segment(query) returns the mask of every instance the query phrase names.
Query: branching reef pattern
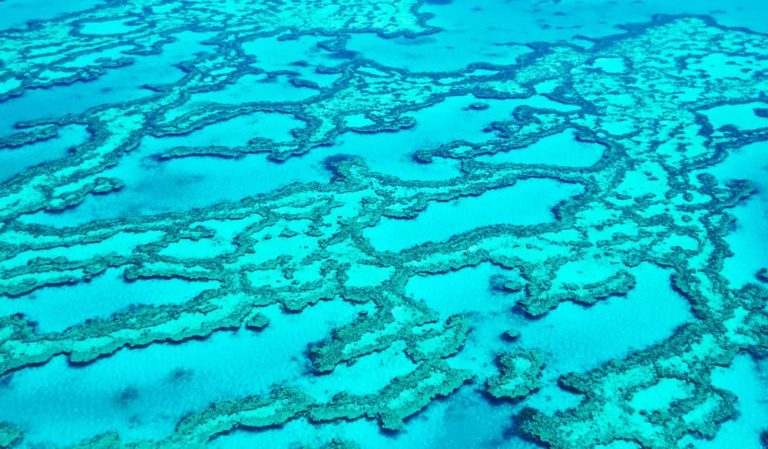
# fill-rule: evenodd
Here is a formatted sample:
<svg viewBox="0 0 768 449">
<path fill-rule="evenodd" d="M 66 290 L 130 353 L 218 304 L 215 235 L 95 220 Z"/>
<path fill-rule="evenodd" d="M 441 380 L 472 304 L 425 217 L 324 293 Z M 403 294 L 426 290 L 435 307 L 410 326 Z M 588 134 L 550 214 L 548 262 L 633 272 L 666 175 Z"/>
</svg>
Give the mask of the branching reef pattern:
<svg viewBox="0 0 768 449">
<path fill-rule="evenodd" d="M 341 300 L 354 307 L 354 316 L 306 349 L 307 379 L 291 379 L 252 396 L 223 398 L 180 419 L 172 434 L 145 440 L 126 440 L 117 430 L 88 437 L 77 448 L 202 448 L 236 429 L 276 429 L 301 419 L 318 426 L 368 420 L 394 435 L 408 428 L 408 419 L 464 388 L 480 388 L 491 400 L 525 405 L 508 419 L 520 436 L 551 448 L 683 448 L 694 439 L 714 438 L 723 423 L 736 417 L 736 395 L 712 383 L 713 372 L 742 354 L 761 359 L 768 349 L 766 270 L 748 274 L 753 281 L 740 285 L 723 274 L 724 261 L 733 254 L 726 239 L 734 230 L 733 208 L 755 193 L 752 182 L 720 180 L 707 172 L 744 146 L 768 139 L 768 123 L 755 127 L 713 125 L 706 111 L 729 105 L 756 104 L 758 116 L 768 109 L 768 36 L 745 29 L 724 27 L 708 16 L 661 16 L 582 46 L 566 43 L 537 43 L 509 65 L 475 63 L 460 71 L 422 73 L 385 65 L 347 48 L 350 34 L 377 33 L 382 39 L 412 39 L 438 32 L 418 0 L 185 1 L 119 0 L 0 32 L 0 100 L 10 104 L 37 93 L 93 83 L 160 53 L 190 31 L 204 37 L 203 50 L 175 63 L 182 69 L 177 79 L 140 86 L 145 95 L 97 104 L 58 115 L 19 120 L 0 139 L 0 152 L 18 154 L 63 137 L 66 129 L 83 128 L 88 136 L 59 158 L 19 170 L 0 185 L 0 300 L 12 304 L 45 289 L 65 290 L 117 271 L 126 283 L 183 281 L 207 286 L 181 303 L 158 302 L 91 319 L 54 331 L 44 331 L 21 312 L 0 317 L 0 373 L 12 389 L 15 377 L 64 355 L 74 370 L 100 363 L 120 352 L 171 344 L 183 345 L 226 332 L 262 332 L 275 325 L 267 312 L 277 306 L 284 314 L 300 314 L 322 302 Z M 460 168 L 446 179 L 407 179 L 374 170 L 363 156 L 350 152 L 323 159 L 330 181 L 293 182 L 262 194 L 191 208 L 55 223 L 89 203 L 120 193 L 132 183 L 119 168 L 149 140 L 175 139 L 254 114 L 289 117 L 297 123 L 287 139 L 276 139 L 243 127 L 239 144 L 171 145 L 153 156 L 158 165 L 190 159 L 240 161 L 265 155 L 268 168 L 310 156 L 351 136 L 401 132 L 420 126 L 416 114 L 455 98 L 472 97 L 469 110 L 483 111 L 492 102 L 521 102 L 511 115 L 488 123 L 482 139 L 453 140 L 417 149 L 409 163 L 426 168 L 442 160 Z M 407 292 L 415 277 L 438 276 L 489 263 L 506 273 L 495 284 L 509 308 L 534 321 L 566 302 L 588 305 L 633 291 L 637 266 L 652 264 L 670 273 L 669 285 L 688 302 L 695 317 L 662 341 L 586 371 L 560 375 L 556 385 L 580 398 L 571 406 L 551 413 L 524 402 L 543 385 L 547 356 L 517 345 L 514 330 L 497 338 L 509 347 L 496 355 L 494 367 L 473 366 L 459 357 L 478 327 L 464 314 L 445 315 Z M 552 204 L 553 219 L 534 223 L 493 223 L 394 250 L 373 243 L 369 233 L 387 221 L 412 221 L 437 205 L 553 181 L 569 192 Z M 548 160 L 503 159 L 562 132 L 603 149 L 598 161 L 586 167 Z M 346 391 L 338 371 L 373 356 L 403 355 L 404 372 L 382 370 L 383 382 L 370 392 Z M 308 42 L 316 58 L 280 66 L 258 52 L 263 39 L 276 46 Z M 0 425 L 0 447 L 30 447 L 21 409 L 17 421 Z M 328 395 L 313 394 L 306 381 L 316 377 L 331 387 Z M 327 440 L 327 447 L 366 447 L 361 441 Z M 498 204 L 524 212 L 528 204 Z"/>
</svg>

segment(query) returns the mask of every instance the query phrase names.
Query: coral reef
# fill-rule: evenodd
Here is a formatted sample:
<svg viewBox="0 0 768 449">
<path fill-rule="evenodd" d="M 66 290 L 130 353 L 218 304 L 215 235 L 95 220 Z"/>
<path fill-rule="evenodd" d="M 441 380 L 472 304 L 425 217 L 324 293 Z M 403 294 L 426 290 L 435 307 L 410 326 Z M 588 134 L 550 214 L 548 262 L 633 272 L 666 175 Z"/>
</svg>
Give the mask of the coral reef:
<svg viewBox="0 0 768 449">
<path fill-rule="evenodd" d="M 0 423 L 0 448 L 10 448 L 14 446 L 21 441 L 22 437 L 22 433 L 21 429 L 17 426 L 7 423 Z"/>
<path fill-rule="evenodd" d="M 489 378 L 486 383 L 486 387 L 489 394 L 495 398 L 500 399 L 513 399 L 525 397 L 533 391 L 539 388 L 541 372 L 544 363 L 542 357 L 534 353 L 522 350 L 514 353 L 505 353 L 500 355 L 497 361 L 501 374 L 497 377 Z"/>
<path fill-rule="evenodd" d="M 86 321 L 59 331 L 41 331 L 21 312 L 0 318 L 0 375 L 21 372 L 64 355 L 71 364 L 85 366 L 124 350 L 171 343 L 182 344 L 247 327 L 260 336 L 275 325 L 269 310 L 298 315 L 319 303 L 339 298 L 355 307 L 355 316 L 308 349 L 309 377 L 331 377 L 364 359 L 392 351 L 403 354 L 411 369 L 366 394 L 338 391 L 326 402 L 290 378 L 270 393 L 220 401 L 183 419 L 168 438 L 127 443 L 116 431 L 91 437 L 76 448 L 200 448 L 236 429 L 272 429 L 301 418 L 317 424 L 369 419 L 392 432 L 403 428 L 411 416 L 473 381 L 483 384 L 494 398 L 523 399 L 539 387 L 547 356 L 519 348 L 518 331 L 506 332 L 510 350 L 498 356 L 498 377 L 459 367 L 458 357 L 477 328 L 465 315 L 444 315 L 405 293 L 407 280 L 420 275 L 440 275 L 487 262 L 521 276 L 504 278 L 499 288 L 527 318 L 537 318 L 567 301 L 590 305 L 634 288 L 633 269 L 646 262 L 671 271 L 670 285 L 690 302 L 696 318 L 667 340 L 589 371 L 561 376 L 560 386 L 583 397 L 573 408 L 549 414 L 526 407 L 517 418 L 525 435 L 552 448 L 583 448 L 628 441 L 647 449 L 675 447 L 686 436 L 713 437 L 721 423 L 735 416 L 734 395 L 711 384 L 712 369 L 729 364 L 740 351 L 763 356 L 768 349 L 767 288 L 754 282 L 736 290 L 722 273 L 723 261 L 732 254 L 725 240 L 731 229 L 730 209 L 755 192 L 749 181 L 722 182 L 705 172 L 742 145 L 768 139 L 768 129 L 714 128 L 701 111 L 724 105 L 766 100 L 768 37 L 748 30 L 725 28 L 706 16 L 661 16 L 583 48 L 568 44 L 542 44 L 510 66 L 474 65 L 458 72 L 418 73 L 383 65 L 344 49 L 349 33 L 372 32 L 388 37 L 434 33 L 417 0 L 227 2 L 128 0 L 34 24 L 26 30 L 0 33 L 0 100 L 12 101 L 40 89 L 52 89 L 98 79 L 163 50 L 183 31 L 206 33 L 205 51 L 182 63 L 184 73 L 174 82 L 149 85 L 150 94 L 128 101 L 100 104 L 80 111 L 18 123 L 12 133 L 0 139 L 1 151 L 24 151 L 25 146 L 54 139 L 68 125 L 86 126 L 90 136 L 63 158 L 26 169 L 0 185 L 0 295 L 12 302 L 53 286 L 73 287 L 117 269 L 126 282 L 174 279 L 213 285 L 182 303 L 149 305 Z M 172 146 L 153 156 L 163 164 L 202 157 L 241 158 L 263 155 L 280 162 L 306 157 L 348 135 L 396 132 L 418 125 L 412 115 L 454 97 L 473 95 L 472 114 L 486 111 L 490 100 L 527 100 L 546 91 L 547 82 L 555 85 L 545 96 L 571 108 L 560 110 L 520 106 L 510 118 L 489 123 L 483 141 L 454 140 L 418 150 L 413 163 L 458 162 L 458 176 L 443 180 L 408 180 L 373 171 L 363 157 L 352 155 L 326 159 L 331 182 L 292 183 L 264 194 L 159 213 L 124 214 L 67 226 L 66 215 L 131 187 L 119 170 L 146 140 L 183 136 L 252 113 L 290 115 L 302 124 L 281 142 L 253 134 L 244 145 Z M 519 187 L 534 179 L 548 179 L 580 189 L 555 206 L 553 221 L 533 225 L 488 225 L 396 251 L 378 250 L 364 234 L 387 219 L 415 219 L 432 205 Z M 480 156 L 514 152 L 565 130 L 575 130 L 578 140 L 604 146 L 601 160 L 590 167 L 480 162 Z M 313 50 L 328 55 L 328 64 L 316 64 L 312 72 L 334 78 L 326 85 L 301 78 L 295 70 L 262 68 L 263 60 L 245 50 L 255 39 L 296 40 L 303 36 L 322 36 Z M 201 95 L 219 93 L 256 74 L 271 88 L 287 76 L 293 89 L 310 93 L 300 100 L 245 98 L 237 104 L 198 100 Z M 9 447 L 21 440 L 21 428 L 5 424 L 0 427 L 0 447 Z M 685 396 L 671 400 L 649 393 L 672 382 Z M 619 58 L 629 70 L 608 70 L 604 61 Z M 35 221 L 47 215 L 63 220 L 56 226 Z M 346 440 L 329 442 L 326 448 L 356 447 Z M 361 279 L 354 270 L 378 273 Z"/>
</svg>

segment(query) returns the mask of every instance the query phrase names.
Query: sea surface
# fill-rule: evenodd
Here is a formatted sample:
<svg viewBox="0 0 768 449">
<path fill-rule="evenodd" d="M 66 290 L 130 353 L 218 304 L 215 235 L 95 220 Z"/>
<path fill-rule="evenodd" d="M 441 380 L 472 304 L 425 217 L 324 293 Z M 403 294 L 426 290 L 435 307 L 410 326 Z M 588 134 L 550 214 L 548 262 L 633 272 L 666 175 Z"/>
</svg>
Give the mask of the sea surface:
<svg viewBox="0 0 768 449">
<path fill-rule="evenodd" d="M 242 448 L 331 449 L 767 449 L 768 435 L 768 2 L 637 0 L 0 0 L 0 449 L 238 449 Z"/>
</svg>

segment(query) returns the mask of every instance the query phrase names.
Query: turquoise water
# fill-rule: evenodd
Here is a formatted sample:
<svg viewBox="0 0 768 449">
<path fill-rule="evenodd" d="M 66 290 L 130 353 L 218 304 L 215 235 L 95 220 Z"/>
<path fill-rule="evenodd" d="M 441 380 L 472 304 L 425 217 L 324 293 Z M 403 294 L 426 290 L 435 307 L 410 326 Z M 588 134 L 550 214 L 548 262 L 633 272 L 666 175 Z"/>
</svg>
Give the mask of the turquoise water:
<svg viewBox="0 0 768 449">
<path fill-rule="evenodd" d="M 768 165 L 764 161 L 764 157 L 768 149 L 768 145 L 762 141 L 745 146 L 734 152 L 731 158 L 711 171 L 713 175 L 723 179 L 746 179 L 753 183 L 757 189 L 755 194 L 735 207 L 731 213 L 736 217 L 735 230 L 726 238 L 729 244 L 734 256 L 725 260 L 724 273 L 730 280 L 738 285 L 753 281 L 758 270 L 768 264 L 768 236 L 766 232 L 768 228 L 768 172 Z"/>
<path fill-rule="evenodd" d="M 759 437 L 768 416 L 765 405 L 766 401 L 765 390 L 768 383 L 768 378 L 764 360 L 758 362 L 749 356 L 744 355 L 738 357 L 730 367 L 716 370 L 713 376 L 713 382 L 719 387 L 735 393 L 739 398 L 736 404 L 737 418 L 724 424 L 722 429 L 713 440 L 690 440 L 696 448 L 760 448 Z"/>
<path fill-rule="evenodd" d="M 768 448 L 768 338 L 768 80 L 768 7 L 764 0 L 681 2 L 407 0 L 194 1 L 150 0 L 0 1 L 0 449 L 177 448 L 479 449 Z"/>
<path fill-rule="evenodd" d="M 552 210 L 557 204 L 581 192 L 578 186 L 565 184 L 549 180 L 535 179 L 522 181 L 518 184 L 489 191 L 474 197 L 463 197 L 452 201 L 438 202 L 428 205 L 426 209 L 413 219 L 385 218 L 377 225 L 364 234 L 379 251 L 396 251 L 427 242 L 446 240 L 452 236 L 478 228 L 499 225 L 532 225 L 554 221 Z"/>
<path fill-rule="evenodd" d="M 54 5 L 48 3 L 40 0 L 5 0 L 3 6 L 7 13 L 3 15 L 2 22 L 0 22 L 0 28 L 4 29 L 21 29 L 26 28 L 29 22 L 53 19 L 60 16 L 86 10 L 98 6 L 101 2 L 97 0 L 81 0 L 64 3 L 58 3 Z"/>
<path fill-rule="evenodd" d="M 624 297 L 619 296 L 608 298 L 592 306 L 583 306 L 570 303 L 563 304 L 546 316 L 533 322 L 520 323 L 520 344 L 538 349 L 546 354 L 551 354 L 547 368 L 555 376 L 571 372 L 584 372 L 610 360 L 626 357 L 630 353 L 657 344 L 672 335 L 677 328 L 694 319 L 684 298 L 669 288 L 669 274 L 651 265 L 637 267 L 635 273 L 637 285 Z M 631 316 L 631 325 L 627 326 L 627 318 Z"/>
<path fill-rule="evenodd" d="M 325 337 L 327 327 L 349 320 L 351 308 L 338 300 L 333 303 L 321 303 L 302 314 L 291 316 L 275 314 L 273 324 L 280 325 L 261 333 L 245 330 L 219 333 L 204 341 L 190 342 L 184 345 L 157 345 L 146 349 L 122 351 L 115 356 L 81 368 L 72 369 L 61 357 L 42 367 L 14 374 L 8 384 L 3 399 L 4 420 L 13 420 L 22 411 L 28 430 L 27 436 L 31 443 L 70 444 L 108 430 L 117 430 L 125 440 L 139 440 L 170 434 L 178 421 L 186 414 L 204 409 L 210 402 L 231 397 L 240 397 L 265 391 L 273 384 L 295 379 L 305 371 L 302 355 L 306 345 Z M 25 400 L 30 394 L 42 399 L 31 403 Z M 279 348 L 281 355 L 277 357 L 270 348 Z M 65 399 L 72 397 L 82 398 L 77 403 Z M 146 365 L 146 369 L 136 370 L 131 367 Z M 150 415 L 142 412 L 150 409 L 156 411 Z M 241 357 L 248 352 L 247 362 Z M 57 379 L 52 386 L 49 379 Z M 56 423 L 55 427 L 44 423 Z"/>
<path fill-rule="evenodd" d="M 126 283 L 117 271 L 108 271 L 88 282 L 69 287 L 51 286 L 17 299 L 3 302 L 1 309 L 4 316 L 22 312 L 26 318 L 35 323 L 36 330 L 43 333 L 59 332 L 90 319 L 107 319 L 115 313 L 126 312 L 132 306 L 167 304 L 179 304 L 191 300 L 204 290 L 217 287 L 215 282 L 189 282 L 176 279 L 162 280 L 151 279 L 138 281 L 134 283 Z"/>
<path fill-rule="evenodd" d="M 22 149 L 8 149 L 0 153 L 2 160 L 2 168 L 0 168 L 0 181 L 5 181 L 26 170 L 45 163 L 63 158 L 72 150 L 87 140 L 89 135 L 84 127 L 76 125 L 71 125 L 60 129 L 57 136 L 26 146 Z"/>
<path fill-rule="evenodd" d="M 317 426 L 303 420 L 294 421 L 286 425 L 283 431 L 271 430 L 260 432 L 236 431 L 214 441 L 210 446 L 219 449 L 262 445 L 272 447 L 291 447 L 300 443 L 306 443 L 319 445 L 333 438 L 342 438 L 355 441 L 365 441 L 366 446 L 377 449 L 420 447 L 457 449 L 468 447 L 496 447 L 506 449 L 533 449 L 537 445 L 511 435 L 512 424 L 508 418 L 516 409 L 508 404 L 491 404 L 477 391 L 464 387 L 445 401 L 437 402 L 409 423 L 408 429 L 395 435 L 384 434 L 378 431 L 375 424 L 363 421 Z"/>
<path fill-rule="evenodd" d="M 538 141 L 521 149 L 513 150 L 486 156 L 480 156 L 475 159 L 482 162 L 495 163 L 539 164 L 581 167 L 587 167 L 595 164 L 601 159 L 604 147 L 597 143 L 579 141 L 572 129 L 555 135 L 545 137 Z"/>
<path fill-rule="evenodd" d="M 756 112 L 761 108 L 765 108 L 768 104 L 759 102 L 754 102 L 750 103 L 732 104 L 719 106 L 708 110 L 702 111 L 715 129 L 719 129 L 725 126 L 732 126 L 742 130 L 750 130 L 768 127 L 767 117 L 762 117 Z"/>
<path fill-rule="evenodd" d="M 151 96 L 153 92 L 144 86 L 168 84 L 181 79 L 183 72 L 174 66 L 182 61 L 192 59 L 196 53 L 209 49 L 201 43 L 211 34 L 184 31 L 168 36 L 175 41 L 165 46 L 159 54 L 130 56 L 134 63 L 120 69 L 107 70 L 105 74 L 90 82 L 78 82 L 67 85 L 55 85 L 48 88 L 31 90 L 22 96 L 10 99 L 0 104 L 0 135 L 6 136 L 12 132 L 15 123 L 42 120 L 56 119 L 67 114 L 79 114 L 89 109 L 106 104 L 134 101 Z"/>
<path fill-rule="evenodd" d="M 70 226 L 84 224 L 92 220 L 154 214 L 171 211 L 183 211 L 220 202 L 240 199 L 246 196 L 264 193 L 297 181 L 326 181 L 330 176 L 319 161 L 308 166 L 304 161 L 289 161 L 283 164 L 271 163 L 261 154 L 250 155 L 241 159 L 223 159 L 182 158 L 163 162 L 156 160 L 157 155 L 172 148 L 196 142 L 205 142 L 209 145 L 236 145 L 247 142 L 248 136 L 241 135 L 236 131 L 244 126 L 253 130 L 254 134 L 278 140 L 290 137 L 290 131 L 298 123 L 289 116 L 257 113 L 213 125 L 185 136 L 178 136 L 157 138 L 147 137 L 135 151 L 125 157 L 120 165 L 104 173 L 107 175 L 129 180 L 123 189 L 111 195 L 88 197 L 80 207 L 55 214 L 40 214 L 28 216 L 28 222 L 58 226 Z M 147 197 L 157 198 L 150 203 L 146 202 Z"/>
</svg>

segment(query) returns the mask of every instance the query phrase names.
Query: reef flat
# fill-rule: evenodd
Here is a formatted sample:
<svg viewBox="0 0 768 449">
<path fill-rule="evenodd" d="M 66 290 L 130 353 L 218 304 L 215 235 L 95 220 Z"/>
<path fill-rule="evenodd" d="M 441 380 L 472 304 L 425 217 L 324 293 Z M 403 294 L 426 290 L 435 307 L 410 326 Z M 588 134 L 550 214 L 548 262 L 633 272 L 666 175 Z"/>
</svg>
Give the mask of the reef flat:
<svg viewBox="0 0 768 449">
<path fill-rule="evenodd" d="M 765 187 L 768 161 L 768 35 L 695 10 L 621 20 L 622 27 L 550 36 L 549 25 L 515 35 L 515 21 L 528 21 L 517 3 L 490 2 L 485 9 L 504 11 L 510 21 L 482 50 L 447 25 L 468 3 L 406 0 L 199 1 L 78 1 L 35 21 L 34 10 L 0 32 L 0 183 L 0 448 L 57 448 L 392 447 L 704 448 L 738 434 L 734 448 L 768 448 L 768 422 L 758 417 L 768 401 L 768 257 L 764 251 L 768 213 Z M 455 54 L 460 65 L 429 63 Z"/>
</svg>

